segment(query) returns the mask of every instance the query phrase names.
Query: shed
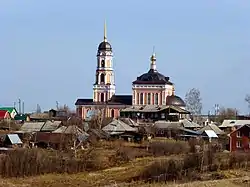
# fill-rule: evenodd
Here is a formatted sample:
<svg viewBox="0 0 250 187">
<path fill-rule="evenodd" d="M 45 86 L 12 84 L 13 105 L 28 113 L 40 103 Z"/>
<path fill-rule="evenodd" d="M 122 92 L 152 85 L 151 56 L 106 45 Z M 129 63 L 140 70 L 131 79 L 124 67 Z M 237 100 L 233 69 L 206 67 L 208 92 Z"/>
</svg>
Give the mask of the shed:
<svg viewBox="0 0 250 187">
<path fill-rule="evenodd" d="M 22 142 L 18 135 L 16 134 L 4 134 L 6 135 L 2 135 L 1 138 L 1 146 L 6 147 L 8 147 L 14 145 L 21 145 L 22 143 Z"/>
<path fill-rule="evenodd" d="M 9 140 L 12 145 L 18 144 L 22 144 L 22 142 L 18 135 L 16 134 L 7 134 L 6 138 Z"/>
</svg>

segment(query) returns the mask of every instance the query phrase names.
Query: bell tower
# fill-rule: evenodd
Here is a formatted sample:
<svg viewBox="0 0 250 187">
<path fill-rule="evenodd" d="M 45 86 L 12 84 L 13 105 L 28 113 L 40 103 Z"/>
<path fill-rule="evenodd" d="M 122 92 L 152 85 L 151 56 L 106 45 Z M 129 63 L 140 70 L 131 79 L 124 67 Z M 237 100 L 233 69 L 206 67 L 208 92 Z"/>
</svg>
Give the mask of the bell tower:
<svg viewBox="0 0 250 187">
<path fill-rule="evenodd" d="M 113 56 L 111 44 L 107 41 L 107 37 L 106 22 L 104 24 L 104 37 L 103 41 L 99 44 L 97 52 L 97 65 L 95 82 L 93 86 L 93 101 L 96 102 L 105 102 L 109 100 L 115 93 L 115 83 L 114 79 L 113 62 Z"/>
</svg>

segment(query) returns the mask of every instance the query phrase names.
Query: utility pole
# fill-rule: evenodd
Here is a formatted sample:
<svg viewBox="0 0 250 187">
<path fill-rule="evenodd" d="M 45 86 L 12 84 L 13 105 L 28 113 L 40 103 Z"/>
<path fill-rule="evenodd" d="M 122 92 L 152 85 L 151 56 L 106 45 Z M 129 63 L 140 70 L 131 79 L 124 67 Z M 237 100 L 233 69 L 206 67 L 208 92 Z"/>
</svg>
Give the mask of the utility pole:
<svg viewBox="0 0 250 187">
<path fill-rule="evenodd" d="M 217 116 L 219 112 L 219 104 L 215 104 L 215 116 Z"/>
<path fill-rule="evenodd" d="M 24 114 L 24 102 L 22 102 L 22 114 Z"/>
<path fill-rule="evenodd" d="M 218 122 L 217 121 L 217 116 L 219 113 L 219 104 L 215 104 L 215 116 L 214 121 Z"/>
<path fill-rule="evenodd" d="M 18 101 L 19 107 L 19 114 L 21 114 L 21 99 L 19 97 Z"/>
<path fill-rule="evenodd" d="M 238 116 L 237 112 L 237 109 L 235 107 L 235 120 L 237 120 L 237 114 Z"/>
<path fill-rule="evenodd" d="M 56 105 L 57 111 L 59 109 L 59 105 L 58 101 L 56 101 Z"/>
</svg>

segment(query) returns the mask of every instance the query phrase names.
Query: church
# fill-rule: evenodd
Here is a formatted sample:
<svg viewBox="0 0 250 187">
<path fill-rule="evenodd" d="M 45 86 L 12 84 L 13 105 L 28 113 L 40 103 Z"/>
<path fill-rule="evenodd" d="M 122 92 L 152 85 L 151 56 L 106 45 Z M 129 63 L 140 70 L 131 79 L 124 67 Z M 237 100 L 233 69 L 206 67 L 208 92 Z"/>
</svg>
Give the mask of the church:
<svg viewBox="0 0 250 187">
<path fill-rule="evenodd" d="M 132 95 L 116 95 L 115 92 L 116 91 L 115 84 L 115 73 L 113 67 L 113 56 L 112 47 L 110 43 L 109 43 L 107 39 L 106 24 L 104 26 L 104 37 L 103 41 L 99 44 L 97 52 L 97 66 L 95 76 L 95 82 L 93 85 L 93 99 L 77 99 L 76 104 L 75 102 L 76 107 L 76 111 L 77 115 L 83 119 L 85 119 L 89 116 L 94 112 L 98 111 L 102 113 L 105 117 L 113 117 L 115 118 L 120 116 L 120 110 L 124 108 L 128 107 L 132 105 Z"/>
<path fill-rule="evenodd" d="M 133 101 L 132 102 L 132 106 L 126 108 L 121 110 L 121 117 L 128 117 L 134 119 L 139 119 L 155 121 L 162 120 L 174 121 L 178 121 L 189 116 L 190 112 L 185 110 L 185 103 L 180 96 L 175 95 L 175 91 L 174 84 L 170 80 L 170 78 L 163 75 L 157 71 L 156 64 L 156 56 L 154 52 L 150 59 L 150 66 L 149 71 L 139 76 L 132 84 L 132 90 L 133 94 L 132 97 Z"/>
<path fill-rule="evenodd" d="M 167 120 L 176 121 L 184 117 L 182 116 L 190 113 L 185 110 L 185 102 L 180 97 L 175 95 L 174 85 L 170 80 L 170 78 L 163 75 L 157 71 L 156 64 L 156 56 L 154 52 L 150 59 L 150 67 L 148 72 L 141 75 L 136 80 L 132 82 L 132 95 L 117 95 L 115 91 L 115 82 L 113 64 L 113 54 L 111 44 L 108 42 L 106 32 L 106 23 L 104 26 L 104 40 L 99 44 L 97 52 L 97 65 L 95 77 L 95 82 L 93 85 L 93 99 L 77 99 L 76 104 L 75 102 L 77 115 L 83 119 L 86 119 L 91 111 L 97 111 L 102 112 L 103 116 L 116 118 L 120 116 L 140 119 Z"/>
</svg>

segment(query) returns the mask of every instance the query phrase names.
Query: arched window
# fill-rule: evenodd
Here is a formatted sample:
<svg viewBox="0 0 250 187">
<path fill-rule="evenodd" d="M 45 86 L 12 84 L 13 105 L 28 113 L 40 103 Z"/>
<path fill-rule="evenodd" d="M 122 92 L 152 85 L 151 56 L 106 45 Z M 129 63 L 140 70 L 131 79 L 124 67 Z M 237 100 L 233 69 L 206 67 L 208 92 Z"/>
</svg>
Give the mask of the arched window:
<svg viewBox="0 0 250 187">
<path fill-rule="evenodd" d="M 114 114 L 114 109 L 112 109 L 111 112 L 111 116 L 113 119 L 115 115 Z"/>
<path fill-rule="evenodd" d="M 139 100 L 140 102 L 139 98 L 140 94 L 138 92 L 137 94 L 136 98 L 137 96 L 136 101 L 136 105 L 139 105 Z"/>
<path fill-rule="evenodd" d="M 105 81 L 105 75 L 103 74 L 102 73 L 100 77 L 101 81 L 99 82 L 104 83 Z"/>
<path fill-rule="evenodd" d="M 143 105 L 143 99 L 144 101 L 143 93 L 140 93 L 140 105 Z"/>
<path fill-rule="evenodd" d="M 105 60 L 102 60 L 101 63 L 101 67 L 103 67 L 104 69 L 105 65 Z"/>
<path fill-rule="evenodd" d="M 101 100 L 100 98 L 101 102 L 104 102 L 104 93 L 101 93 Z"/>
<path fill-rule="evenodd" d="M 150 105 L 151 103 L 151 93 L 148 93 L 147 96 L 147 100 L 148 98 L 147 104 Z"/>
<path fill-rule="evenodd" d="M 98 74 L 96 74 L 96 84 L 98 84 Z"/>
<path fill-rule="evenodd" d="M 158 105 L 158 93 L 156 93 L 155 96 L 155 104 Z"/>
</svg>

